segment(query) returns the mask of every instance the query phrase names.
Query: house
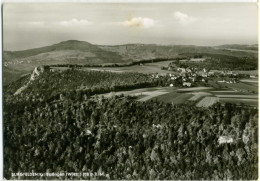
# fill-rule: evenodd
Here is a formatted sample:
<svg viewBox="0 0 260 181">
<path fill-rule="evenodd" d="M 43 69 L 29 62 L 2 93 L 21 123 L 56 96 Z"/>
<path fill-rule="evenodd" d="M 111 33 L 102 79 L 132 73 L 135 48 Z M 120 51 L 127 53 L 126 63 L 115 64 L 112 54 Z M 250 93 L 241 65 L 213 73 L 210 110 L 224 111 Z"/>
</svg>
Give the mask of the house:
<svg viewBox="0 0 260 181">
<path fill-rule="evenodd" d="M 173 84 L 170 84 L 170 87 L 173 87 Z"/>
<path fill-rule="evenodd" d="M 191 83 L 189 82 L 183 82 L 183 86 L 191 87 Z"/>
<path fill-rule="evenodd" d="M 205 82 L 205 79 L 202 79 L 202 82 Z"/>
<path fill-rule="evenodd" d="M 256 78 L 256 76 L 254 75 L 250 75 L 250 78 Z"/>
</svg>

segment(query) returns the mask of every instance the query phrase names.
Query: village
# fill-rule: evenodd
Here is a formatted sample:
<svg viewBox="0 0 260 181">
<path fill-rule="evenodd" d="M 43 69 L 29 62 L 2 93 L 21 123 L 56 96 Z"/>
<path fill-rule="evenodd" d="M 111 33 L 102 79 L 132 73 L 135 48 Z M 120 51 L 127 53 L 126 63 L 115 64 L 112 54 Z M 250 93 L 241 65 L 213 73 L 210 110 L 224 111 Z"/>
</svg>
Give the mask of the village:
<svg viewBox="0 0 260 181">
<path fill-rule="evenodd" d="M 239 83 L 240 79 L 257 79 L 259 75 L 254 75 L 239 73 L 236 71 L 213 70 L 208 70 L 205 68 L 201 69 L 190 67 L 182 68 L 184 67 L 177 67 L 174 63 L 170 63 L 168 67 L 163 67 L 160 69 L 165 70 L 169 70 L 173 72 L 171 73 L 158 73 L 152 74 L 152 77 L 157 79 L 161 77 L 167 78 L 170 82 L 169 86 L 172 87 L 176 86 L 189 87 L 194 87 L 203 85 L 204 86 L 208 86 L 209 79 L 210 80 L 218 83 L 222 83 L 233 84 Z"/>
</svg>

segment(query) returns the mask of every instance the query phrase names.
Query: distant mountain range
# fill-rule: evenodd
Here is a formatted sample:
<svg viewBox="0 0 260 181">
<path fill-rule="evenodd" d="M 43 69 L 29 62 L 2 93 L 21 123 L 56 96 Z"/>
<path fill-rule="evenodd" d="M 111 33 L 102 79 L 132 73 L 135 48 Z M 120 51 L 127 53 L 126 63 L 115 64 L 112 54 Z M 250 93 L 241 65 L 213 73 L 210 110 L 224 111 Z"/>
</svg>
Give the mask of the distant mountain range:
<svg viewBox="0 0 260 181">
<path fill-rule="evenodd" d="M 166 45 L 144 44 L 131 44 L 111 46 L 103 45 L 95 45 L 87 42 L 74 40 L 68 40 L 53 45 L 32 49 L 20 51 L 3 51 L 3 60 L 4 66 L 3 71 L 4 85 L 18 78 L 22 75 L 30 72 L 37 66 L 42 65 L 65 64 L 99 64 L 122 63 L 126 63 L 148 59 L 165 58 L 171 58 L 173 59 L 177 57 L 189 54 L 221 54 L 231 56 L 244 56 L 257 57 L 258 53 L 258 45 L 224 45 L 215 47 L 184 45 Z"/>
</svg>

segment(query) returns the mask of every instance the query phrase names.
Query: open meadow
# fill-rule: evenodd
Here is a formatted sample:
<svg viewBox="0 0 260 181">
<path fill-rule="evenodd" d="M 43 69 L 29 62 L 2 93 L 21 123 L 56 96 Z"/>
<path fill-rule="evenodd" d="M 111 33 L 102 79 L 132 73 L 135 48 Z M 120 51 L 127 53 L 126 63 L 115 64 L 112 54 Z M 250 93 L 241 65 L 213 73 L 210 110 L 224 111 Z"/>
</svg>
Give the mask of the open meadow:
<svg viewBox="0 0 260 181">
<path fill-rule="evenodd" d="M 175 104 L 192 104 L 198 107 L 208 107 L 218 102 L 222 103 L 226 103 L 226 102 L 238 104 L 243 104 L 251 106 L 257 106 L 258 96 L 257 94 L 251 94 L 243 92 L 235 91 L 231 89 L 215 89 L 211 87 L 205 87 L 183 88 L 161 87 L 158 88 L 153 88 L 137 89 L 129 91 L 125 91 L 113 92 L 99 95 L 108 98 L 117 95 L 133 96 L 136 97 L 137 101 L 146 101 L 151 100 L 168 103 Z"/>
<path fill-rule="evenodd" d="M 159 73 L 161 74 L 172 73 L 172 71 L 166 70 L 162 70 L 161 67 L 167 67 L 169 64 L 170 63 L 174 61 L 175 60 L 167 60 L 169 61 L 165 61 L 150 63 L 145 63 L 138 65 L 129 66 L 121 67 L 85 67 L 81 69 L 83 70 L 87 70 L 102 71 L 119 72 L 117 73 L 126 72 L 130 72 L 147 73 Z"/>
</svg>

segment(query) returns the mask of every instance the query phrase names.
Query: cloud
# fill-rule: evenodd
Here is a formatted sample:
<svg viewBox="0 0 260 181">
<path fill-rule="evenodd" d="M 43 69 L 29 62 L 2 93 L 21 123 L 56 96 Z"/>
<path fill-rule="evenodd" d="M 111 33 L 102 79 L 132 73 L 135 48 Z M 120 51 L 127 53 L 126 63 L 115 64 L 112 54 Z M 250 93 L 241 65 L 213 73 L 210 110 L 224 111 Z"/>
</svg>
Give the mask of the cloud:
<svg viewBox="0 0 260 181">
<path fill-rule="evenodd" d="M 62 21 L 58 22 L 60 25 L 65 26 L 76 26 L 87 25 L 91 25 L 94 23 L 85 19 L 78 19 L 74 18 L 68 21 Z"/>
<path fill-rule="evenodd" d="M 121 24 L 125 25 L 123 26 L 134 27 L 149 28 L 153 26 L 154 26 L 155 22 L 156 21 L 150 18 L 136 17 L 134 17 L 129 20 L 125 21 Z"/>
<path fill-rule="evenodd" d="M 178 12 L 174 12 L 174 15 L 173 13 L 175 19 L 179 21 L 179 23 L 183 25 L 187 25 L 192 23 L 198 20 L 196 19 L 198 18 L 193 17 L 181 12 L 177 11 Z"/>
</svg>

